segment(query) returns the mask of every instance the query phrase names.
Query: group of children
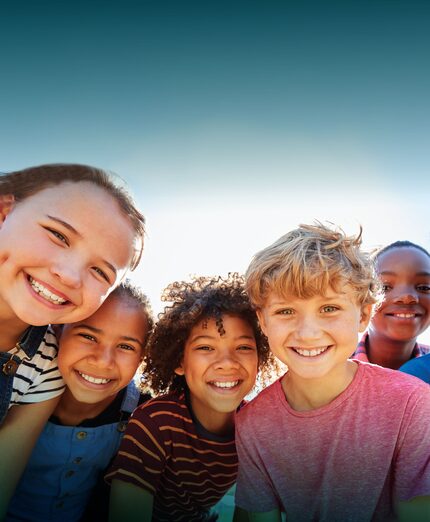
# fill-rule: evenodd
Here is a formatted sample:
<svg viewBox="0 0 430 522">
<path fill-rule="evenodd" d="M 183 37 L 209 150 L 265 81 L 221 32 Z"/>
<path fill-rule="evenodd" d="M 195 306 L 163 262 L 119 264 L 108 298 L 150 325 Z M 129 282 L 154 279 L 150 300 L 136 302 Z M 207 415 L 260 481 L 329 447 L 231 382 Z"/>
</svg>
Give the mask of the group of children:
<svg viewBox="0 0 430 522">
<path fill-rule="evenodd" d="M 103 171 L 82 165 L 57 164 L 32 168 L 0 176 L 0 462 L 0 520 L 68 521 L 89 520 L 130 521 L 213 521 L 218 517 L 212 508 L 237 481 L 235 521 L 314 521 L 429 520 L 430 509 L 430 389 L 428 385 L 430 348 L 417 343 L 417 337 L 430 325 L 430 256 L 425 249 L 405 240 L 380 250 L 373 260 L 360 249 L 361 240 L 320 224 L 300 226 L 254 256 L 244 278 L 238 275 L 171 283 L 162 296 L 168 304 L 155 325 L 145 296 L 123 278 L 138 264 L 143 249 L 144 219 L 127 192 Z M 277 360 L 286 365 L 287 371 L 250 401 L 245 400 L 258 378 L 263 385 L 278 371 Z M 357 347 L 358 332 L 365 333 Z"/>
</svg>

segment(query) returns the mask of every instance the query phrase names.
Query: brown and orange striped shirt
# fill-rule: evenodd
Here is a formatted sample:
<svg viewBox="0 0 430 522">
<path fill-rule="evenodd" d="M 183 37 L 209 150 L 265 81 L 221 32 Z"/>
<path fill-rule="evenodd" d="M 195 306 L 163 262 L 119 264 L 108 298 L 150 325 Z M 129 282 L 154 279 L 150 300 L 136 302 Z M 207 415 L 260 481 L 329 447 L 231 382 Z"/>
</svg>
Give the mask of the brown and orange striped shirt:
<svg viewBox="0 0 430 522">
<path fill-rule="evenodd" d="M 186 395 L 169 394 L 164 396 L 150 400 L 136 409 L 129 423 L 118 454 L 106 476 L 106 480 L 118 479 L 144 489 L 154 495 L 153 521 L 205 521 L 210 519 L 209 511 L 236 481 L 238 463 L 234 437 L 222 438 L 206 431 L 193 416 Z"/>
</svg>

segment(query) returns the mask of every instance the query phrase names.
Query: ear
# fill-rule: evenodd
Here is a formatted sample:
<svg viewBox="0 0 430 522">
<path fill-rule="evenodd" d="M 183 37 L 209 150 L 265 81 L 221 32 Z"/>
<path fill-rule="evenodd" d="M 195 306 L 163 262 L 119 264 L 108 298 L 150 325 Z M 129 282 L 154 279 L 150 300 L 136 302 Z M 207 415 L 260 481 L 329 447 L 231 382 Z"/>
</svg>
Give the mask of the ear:
<svg viewBox="0 0 430 522">
<path fill-rule="evenodd" d="M 9 194 L 1 194 L 0 197 L 0 222 L 3 222 L 7 216 L 13 208 L 15 204 L 15 199 L 13 195 Z"/>
<path fill-rule="evenodd" d="M 266 336 L 267 336 L 266 331 L 266 326 L 265 317 L 263 312 L 262 309 L 258 308 L 256 311 L 256 313 L 260 326 L 261 329 Z"/>
<path fill-rule="evenodd" d="M 373 305 L 371 304 L 367 304 L 369 305 L 363 305 L 361 311 L 360 321 L 359 326 L 359 331 L 362 332 L 366 329 L 369 323 L 372 313 Z"/>
<path fill-rule="evenodd" d="M 182 361 L 179 367 L 175 369 L 175 373 L 178 375 L 183 376 L 185 373 L 183 366 L 183 362 Z"/>
</svg>

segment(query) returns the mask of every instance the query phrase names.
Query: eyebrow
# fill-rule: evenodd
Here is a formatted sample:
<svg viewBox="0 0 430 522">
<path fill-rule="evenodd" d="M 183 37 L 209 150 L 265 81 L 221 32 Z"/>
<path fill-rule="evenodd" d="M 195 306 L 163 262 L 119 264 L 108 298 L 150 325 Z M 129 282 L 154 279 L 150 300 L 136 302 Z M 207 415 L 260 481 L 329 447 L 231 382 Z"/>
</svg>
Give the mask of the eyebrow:
<svg viewBox="0 0 430 522">
<path fill-rule="evenodd" d="M 290 300 L 278 301 L 269 304 L 267 308 L 280 307 L 294 307 L 295 301 L 306 301 L 307 299 L 298 298 L 294 298 Z M 341 292 L 336 294 L 322 295 L 316 294 L 318 295 L 313 297 L 317 297 L 322 301 L 331 301 L 335 300 L 344 299 L 347 294 L 345 292 Z"/>
<path fill-rule="evenodd" d="M 54 221 L 63 226 L 68 230 L 77 236 L 81 238 L 82 238 L 82 234 L 77 231 L 71 224 L 57 217 L 49 215 L 46 215 L 48 218 Z M 108 261 L 102 258 L 101 262 L 109 268 L 113 273 L 116 279 L 117 273 L 117 271 L 115 267 Z"/>
<path fill-rule="evenodd" d="M 198 341 L 218 339 L 218 337 L 207 335 L 197 335 L 192 338 L 188 341 L 191 343 Z M 244 340 L 250 340 L 254 341 L 255 340 L 254 336 L 242 335 L 234 338 L 235 341 L 243 339 Z"/>
<path fill-rule="evenodd" d="M 49 215 L 46 215 L 48 218 L 60 224 L 73 233 L 78 236 L 81 237 L 81 235 L 72 225 L 65 221 L 57 217 Z"/>
<path fill-rule="evenodd" d="M 83 328 L 87 329 L 93 332 L 98 334 L 103 333 L 103 330 L 89 325 L 84 323 L 80 323 L 75 325 L 74 326 L 73 324 L 72 329 L 76 329 Z M 138 339 L 130 336 L 121 336 L 119 339 L 128 341 L 135 342 L 141 346 L 143 347 L 143 343 Z"/>
</svg>

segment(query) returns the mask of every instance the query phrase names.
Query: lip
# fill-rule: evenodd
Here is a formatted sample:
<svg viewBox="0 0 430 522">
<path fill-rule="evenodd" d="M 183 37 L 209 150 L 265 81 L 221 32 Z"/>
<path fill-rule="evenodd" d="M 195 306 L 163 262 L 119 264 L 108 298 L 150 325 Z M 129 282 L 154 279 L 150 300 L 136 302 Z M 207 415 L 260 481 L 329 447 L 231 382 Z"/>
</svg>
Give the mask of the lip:
<svg viewBox="0 0 430 522">
<path fill-rule="evenodd" d="M 289 346 L 288 348 L 301 360 L 313 361 L 317 361 L 322 359 L 326 354 L 330 352 L 334 345 L 332 343 L 327 345 L 323 345 L 312 347 Z M 302 355 L 295 350 L 299 349 L 303 351 L 309 352 L 321 350 L 322 348 L 326 348 L 324 351 L 316 355 Z"/>
<path fill-rule="evenodd" d="M 28 288 L 33 297 L 37 299 L 40 302 L 44 304 L 48 307 L 54 309 L 64 309 L 64 307 L 72 306 L 74 304 L 67 295 L 61 292 L 52 286 L 28 274 L 25 274 L 25 280 Z M 47 289 L 48 291 L 65 300 L 65 303 L 55 303 L 44 298 L 39 293 L 35 291 L 31 284 L 30 279 L 41 285 Z"/>
<path fill-rule="evenodd" d="M 213 390 L 218 393 L 225 394 L 232 394 L 237 392 L 240 388 L 243 382 L 243 379 L 237 378 L 230 378 L 228 379 L 213 379 L 207 382 L 207 385 Z M 214 383 L 232 383 L 234 382 L 238 383 L 233 386 L 218 386 Z"/>
<path fill-rule="evenodd" d="M 69 302 L 71 302 L 71 300 L 68 295 L 65 294 L 49 284 L 34 277 L 29 274 L 25 274 L 27 275 L 27 279 L 31 278 L 34 281 L 40 284 L 56 295 Z"/>
<path fill-rule="evenodd" d="M 423 311 L 415 308 L 400 308 L 396 309 L 390 309 L 384 310 L 384 315 L 390 317 L 397 319 L 408 320 L 412 320 L 420 317 L 424 315 Z"/>
<path fill-rule="evenodd" d="M 94 375 L 90 372 L 83 372 L 79 370 L 74 369 L 73 372 L 77 379 L 79 383 L 83 384 L 84 386 L 94 390 L 104 390 L 112 386 L 115 381 L 115 379 L 106 376 Z M 95 379 L 109 379 L 109 382 L 105 383 L 93 383 L 84 378 L 81 374 L 84 374 L 94 378 Z"/>
</svg>

